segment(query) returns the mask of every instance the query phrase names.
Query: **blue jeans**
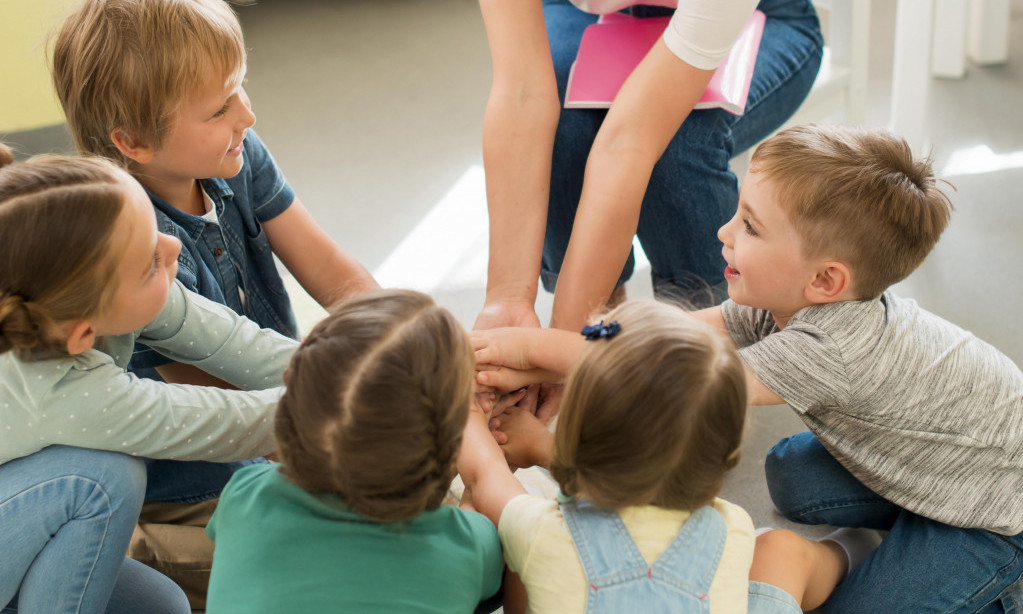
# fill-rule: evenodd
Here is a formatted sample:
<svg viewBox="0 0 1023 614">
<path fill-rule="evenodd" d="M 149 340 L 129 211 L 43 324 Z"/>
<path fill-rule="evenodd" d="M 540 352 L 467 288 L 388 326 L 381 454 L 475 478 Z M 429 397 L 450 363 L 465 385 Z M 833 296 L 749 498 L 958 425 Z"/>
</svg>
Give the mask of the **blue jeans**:
<svg viewBox="0 0 1023 614">
<path fill-rule="evenodd" d="M 782 515 L 795 522 L 851 527 L 863 527 L 889 531 L 879 548 L 850 574 L 831 596 L 820 611 L 845 613 L 872 612 L 923 614 L 929 612 L 990 614 L 1023 611 L 1023 535 L 1005 536 L 984 530 L 958 528 L 923 517 L 901 508 L 877 495 L 852 476 L 820 443 L 812 433 L 804 432 L 782 440 L 768 452 L 765 469 L 771 498 Z"/>
<path fill-rule="evenodd" d="M 818 19 L 809 0 L 761 0 L 759 8 L 767 18 L 744 116 L 738 117 L 719 109 L 692 111 L 653 170 L 642 205 L 637 235 L 654 271 L 654 290 L 688 300 L 695 308 L 717 303 L 728 294 L 722 274 L 725 266 L 716 232 L 734 214 L 738 199 L 737 179 L 728 166 L 730 158 L 763 140 L 794 113 L 808 93 L 820 67 L 823 45 Z M 586 159 L 606 111 L 590 109 L 562 109 L 556 134 L 553 155 L 549 209 L 540 277 L 547 291 L 553 291 L 562 265 L 582 187 Z M 595 22 L 597 18 L 574 7 L 566 0 L 544 0 L 544 12 L 560 97 L 563 101 L 566 84 L 585 27 Z M 630 253 L 619 280 L 621 285 L 633 274 L 634 256 Z M 664 14 L 665 9 L 634 7 L 634 15 Z"/>
<path fill-rule="evenodd" d="M 124 558 L 144 498 L 146 474 L 142 461 L 122 454 L 53 445 L 32 455 L 0 464 L 0 604 L 9 604 L 3 612 L 41 613 L 150 612 L 158 614 L 191 612 L 185 595 L 170 579 L 139 563 Z"/>
<path fill-rule="evenodd" d="M 195 503 L 217 497 L 235 472 L 245 466 L 269 462 L 264 457 L 250 460 L 225 463 L 202 461 L 184 461 L 145 459 L 147 474 L 145 501 L 150 502 L 185 503 Z"/>
</svg>

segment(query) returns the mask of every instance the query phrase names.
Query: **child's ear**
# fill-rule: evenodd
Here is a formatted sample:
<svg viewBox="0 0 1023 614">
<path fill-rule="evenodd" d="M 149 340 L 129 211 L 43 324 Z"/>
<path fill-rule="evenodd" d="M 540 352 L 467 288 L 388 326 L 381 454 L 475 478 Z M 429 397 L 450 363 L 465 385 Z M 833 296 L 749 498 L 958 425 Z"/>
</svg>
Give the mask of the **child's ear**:
<svg viewBox="0 0 1023 614">
<path fill-rule="evenodd" d="M 79 354 L 93 347 L 96 339 L 95 331 L 90 320 L 77 320 L 66 325 L 65 328 L 67 335 L 66 345 L 68 353 L 72 355 Z"/>
<path fill-rule="evenodd" d="M 119 127 L 113 130 L 110 134 L 110 139 L 122 154 L 139 164 L 146 164 L 152 160 L 154 154 L 154 150 L 144 145 L 138 138 L 128 133 L 123 128 Z"/>
<path fill-rule="evenodd" d="M 843 263 L 835 261 L 827 261 L 818 269 L 817 273 L 805 289 L 805 296 L 812 304 L 821 304 L 835 302 L 841 300 L 847 300 L 848 294 L 851 290 L 851 272 L 848 266 Z"/>
</svg>

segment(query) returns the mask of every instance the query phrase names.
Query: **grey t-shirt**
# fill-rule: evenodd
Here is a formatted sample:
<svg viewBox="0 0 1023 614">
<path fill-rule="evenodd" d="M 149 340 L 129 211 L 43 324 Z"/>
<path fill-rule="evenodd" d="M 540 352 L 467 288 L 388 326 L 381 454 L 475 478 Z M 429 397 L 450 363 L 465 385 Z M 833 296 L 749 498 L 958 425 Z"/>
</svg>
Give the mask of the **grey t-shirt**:
<svg viewBox="0 0 1023 614">
<path fill-rule="evenodd" d="M 1011 536 L 1023 531 L 1023 374 L 1014 363 L 996 349 L 966 331 L 918 307 L 915 301 L 898 298 L 887 291 L 880 299 L 811 306 L 798 311 L 781 331 L 768 312 L 727 301 L 722 305 L 723 318 L 744 362 L 756 373 L 761 382 L 792 406 L 820 441 L 855 477 L 881 496 L 913 512 L 957 527 L 986 529 Z"/>
</svg>

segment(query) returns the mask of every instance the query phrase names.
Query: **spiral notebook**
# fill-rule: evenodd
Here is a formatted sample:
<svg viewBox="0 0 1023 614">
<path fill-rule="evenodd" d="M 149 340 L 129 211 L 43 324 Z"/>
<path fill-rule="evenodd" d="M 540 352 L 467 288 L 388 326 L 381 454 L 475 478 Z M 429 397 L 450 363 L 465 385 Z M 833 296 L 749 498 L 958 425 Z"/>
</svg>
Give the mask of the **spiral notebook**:
<svg viewBox="0 0 1023 614">
<path fill-rule="evenodd" d="M 570 71 L 564 108 L 608 108 L 626 79 L 661 36 L 669 23 L 671 17 L 637 18 L 619 12 L 602 16 L 600 21 L 585 28 L 576 59 Z M 759 10 L 754 12 L 744 27 L 732 49 L 715 72 L 696 108 L 722 108 L 735 115 L 743 115 L 765 21 L 765 15 Z"/>
</svg>

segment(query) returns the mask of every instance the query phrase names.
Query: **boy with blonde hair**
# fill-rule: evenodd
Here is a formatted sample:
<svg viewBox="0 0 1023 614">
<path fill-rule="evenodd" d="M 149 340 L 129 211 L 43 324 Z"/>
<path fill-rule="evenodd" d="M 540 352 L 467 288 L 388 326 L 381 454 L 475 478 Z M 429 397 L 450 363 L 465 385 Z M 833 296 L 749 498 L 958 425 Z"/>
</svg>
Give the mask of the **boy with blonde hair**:
<svg viewBox="0 0 1023 614">
<path fill-rule="evenodd" d="M 246 53 L 239 20 L 223 0 L 83 0 L 56 34 L 53 55 L 53 79 L 78 151 L 119 161 L 145 188 L 154 206 L 160 232 L 176 236 L 182 243 L 177 277 L 186 288 L 222 304 L 266 327 L 293 338 L 299 334 L 292 307 L 274 260 L 275 254 L 319 304 L 326 306 L 347 295 L 378 287 L 370 274 L 317 225 L 289 185 L 270 154 L 251 127 L 256 120 L 243 85 L 246 69 Z M 148 502 L 195 503 L 216 497 L 239 464 L 158 462 L 149 464 Z M 187 577 L 196 577 L 193 604 L 201 608 L 212 546 L 201 532 L 213 502 L 189 513 L 178 508 L 162 510 L 198 535 L 198 552 L 183 557 Z M 129 367 L 137 374 L 182 383 L 224 385 L 220 381 L 186 365 L 178 364 L 137 345 Z M 149 543 L 139 546 L 146 560 L 160 560 L 160 542 L 182 543 L 181 536 L 161 535 L 163 528 L 155 527 Z M 185 584 L 184 576 L 164 566 L 160 569 Z"/>
<path fill-rule="evenodd" d="M 730 300 L 697 314 L 729 334 L 746 365 L 751 405 L 789 403 L 811 430 L 782 440 L 769 453 L 766 465 L 770 496 L 783 515 L 797 522 L 889 530 L 881 546 L 848 576 L 823 607 L 823 612 L 1019 611 L 1023 557 L 1023 372 L 994 347 L 887 290 L 921 264 L 947 225 L 952 205 L 938 187 L 928 160 L 916 160 L 905 141 L 883 131 L 823 126 L 805 126 L 783 131 L 757 148 L 744 183 L 736 216 L 720 229 Z M 760 577 L 783 586 L 783 580 Z"/>
</svg>

